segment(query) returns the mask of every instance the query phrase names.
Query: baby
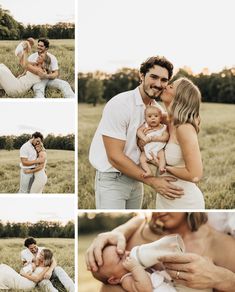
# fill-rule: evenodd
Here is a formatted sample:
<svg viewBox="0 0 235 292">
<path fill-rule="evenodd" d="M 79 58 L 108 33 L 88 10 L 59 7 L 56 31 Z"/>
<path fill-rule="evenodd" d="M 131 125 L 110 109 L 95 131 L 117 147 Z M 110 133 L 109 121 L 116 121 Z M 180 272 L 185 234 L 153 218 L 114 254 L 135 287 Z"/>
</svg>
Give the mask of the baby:
<svg viewBox="0 0 235 292">
<path fill-rule="evenodd" d="M 162 118 L 163 120 L 163 115 L 161 111 L 158 107 L 154 106 L 147 106 L 145 112 L 145 124 L 140 127 L 137 131 L 137 137 L 143 140 L 147 143 L 144 147 L 144 151 L 141 154 L 140 158 L 140 162 L 141 166 L 144 170 L 143 177 L 148 177 L 152 175 L 151 170 L 148 164 L 148 161 L 154 159 L 158 162 L 160 174 L 164 173 L 166 164 L 165 157 L 163 149 L 165 145 L 169 138 L 169 134 L 167 131 L 166 125 L 161 124 Z"/>
<path fill-rule="evenodd" d="M 116 250 L 116 246 L 106 246 L 103 251 L 103 264 L 97 272 L 92 272 L 93 276 L 98 280 L 106 284 L 116 285 L 120 284 L 125 291 L 132 292 L 153 292 L 175 292 L 176 290 L 172 285 L 169 279 L 169 276 L 163 271 L 160 272 L 152 270 L 152 273 L 147 272 L 135 259 L 128 256 L 130 252 L 125 251 L 124 255 L 119 255 Z M 164 272 L 168 277 L 168 280 L 164 274 Z"/>
<path fill-rule="evenodd" d="M 15 50 L 15 55 L 20 58 L 22 57 L 24 51 L 30 52 L 31 49 L 35 42 L 35 40 L 31 37 L 26 40 L 19 43 Z"/>
<path fill-rule="evenodd" d="M 34 271 L 36 268 L 36 266 L 35 262 L 26 262 L 23 267 L 22 270 L 24 273 L 31 275 Z"/>
</svg>

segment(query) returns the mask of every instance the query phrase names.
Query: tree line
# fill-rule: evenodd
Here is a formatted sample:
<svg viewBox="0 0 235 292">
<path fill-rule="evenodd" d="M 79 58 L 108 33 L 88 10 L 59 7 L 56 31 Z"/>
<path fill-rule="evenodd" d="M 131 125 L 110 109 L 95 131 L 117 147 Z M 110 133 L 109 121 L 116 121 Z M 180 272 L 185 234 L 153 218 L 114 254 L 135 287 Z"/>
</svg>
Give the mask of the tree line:
<svg viewBox="0 0 235 292">
<path fill-rule="evenodd" d="M 21 23 L 17 21 L 11 16 L 9 11 L 4 9 L 0 5 L 0 40 L 13 40 L 26 39 L 30 37 L 37 39 L 41 37 L 45 37 L 51 39 L 75 39 L 75 24 L 73 23 L 58 22 L 57 24 L 53 25 L 46 24 L 44 25 L 30 25 L 25 26 Z"/>
<path fill-rule="evenodd" d="M 56 222 L 44 221 L 43 220 L 36 222 L 38 223 L 33 224 L 29 222 L 23 223 L 10 223 L 12 222 L 3 223 L 0 219 L 0 238 L 18 237 L 23 238 L 29 237 L 46 238 L 74 238 L 75 231 L 74 223 L 71 221 L 67 222 L 67 224 L 63 226 L 60 222 Z"/>
<path fill-rule="evenodd" d="M 65 136 L 54 136 L 53 134 L 49 134 L 44 139 L 43 144 L 46 149 L 50 149 L 71 150 L 75 150 L 75 135 L 73 134 L 69 134 Z M 29 134 L 23 134 L 19 136 L 10 135 L 6 136 L 0 136 L 0 150 L 2 149 L 9 150 L 20 149 L 21 146 L 30 139 L 31 139 L 31 135 Z"/>
<path fill-rule="evenodd" d="M 136 214 L 134 213 L 116 213 L 111 215 L 108 213 L 84 213 L 78 217 L 78 231 L 79 235 L 82 234 L 89 234 L 107 231 L 109 231 L 122 224 L 126 222 Z"/>
<path fill-rule="evenodd" d="M 78 102 L 89 103 L 95 105 L 98 103 L 104 103 L 117 94 L 126 91 L 133 89 L 139 85 L 139 72 L 137 69 L 123 68 L 114 73 L 110 74 L 98 71 L 86 73 L 79 73 L 78 78 Z M 202 101 L 206 102 L 229 103 L 235 104 L 235 68 L 228 69 L 225 69 L 218 73 L 206 74 L 202 73 L 195 75 L 181 68 L 174 77 L 173 80 L 174 80 L 180 77 L 186 77 L 193 81 L 200 89 L 202 96 Z"/>
</svg>

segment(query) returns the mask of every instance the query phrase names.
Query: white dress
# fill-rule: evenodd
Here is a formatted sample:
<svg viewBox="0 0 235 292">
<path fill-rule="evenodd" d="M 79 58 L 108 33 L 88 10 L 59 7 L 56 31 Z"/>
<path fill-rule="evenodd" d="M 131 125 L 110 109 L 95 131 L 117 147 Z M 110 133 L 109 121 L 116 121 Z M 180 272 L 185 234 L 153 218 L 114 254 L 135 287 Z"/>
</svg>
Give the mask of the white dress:
<svg viewBox="0 0 235 292">
<path fill-rule="evenodd" d="M 195 183 L 194 183 L 177 178 L 177 182 L 171 182 L 171 183 L 180 187 L 184 189 L 184 195 L 179 198 L 172 200 L 167 199 L 161 195 L 157 193 L 156 209 L 205 209 L 205 205 L 204 198 L 202 193 Z M 180 146 L 175 143 L 168 143 L 165 148 L 165 156 L 167 165 L 174 166 L 185 166 Z M 167 173 L 163 175 L 174 176 L 171 174 Z"/>
<path fill-rule="evenodd" d="M 42 169 L 39 171 L 34 173 L 34 180 L 30 190 L 30 193 L 42 193 L 43 189 L 45 186 L 47 182 L 47 176 L 45 170 L 46 165 L 47 161 L 45 161 L 43 169 Z"/>
<path fill-rule="evenodd" d="M 36 75 L 28 71 L 27 71 L 25 75 L 19 78 L 16 78 L 12 73 L 8 67 L 3 64 L 0 64 L 0 88 L 3 88 L 9 97 L 16 97 L 25 93 L 30 90 L 31 87 L 35 84 L 41 81 L 41 79 Z"/>
<path fill-rule="evenodd" d="M 36 283 L 22 276 L 9 266 L 5 264 L 0 264 L 0 289 L 8 290 L 10 289 L 14 289 L 27 290 L 31 291 L 36 285 Z M 37 267 L 33 273 L 34 274 L 38 274 L 42 272 L 43 268 L 44 267 Z"/>
</svg>

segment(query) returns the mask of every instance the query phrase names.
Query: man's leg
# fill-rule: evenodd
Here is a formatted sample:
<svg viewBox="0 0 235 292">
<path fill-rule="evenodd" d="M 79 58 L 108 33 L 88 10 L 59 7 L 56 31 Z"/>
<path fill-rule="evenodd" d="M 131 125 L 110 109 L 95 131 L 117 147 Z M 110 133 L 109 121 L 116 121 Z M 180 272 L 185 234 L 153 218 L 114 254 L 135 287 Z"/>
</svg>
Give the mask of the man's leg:
<svg viewBox="0 0 235 292">
<path fill-rule="evenodd" d="M 25 174 L 23 170 L 24 169 L 21 169 L 20 174 L 20 188 L 18 192 L 19 193 L 29 193 L 30 180 L 31 181 L 33 177 L 33 174 Z"/>
<path fill-rule="evenodd" d="M 45 89 L 47 85 L 48 81 L 48 79 L 43 79 L 45 80 L 42 80 L 39 82 L 35 84 L 34 84 L 33 88 L 34 94 L 34 98 L 45 98 Z"/>
<path fill-rule="evenodd" d="M 75 285 L 71 278 L 68 275 L 64 270 L 64 269 L 59 266 L 56 266 L 53 271 L 53 272 L 52 276 L 54 277 L 56 276 L 63 285 L 67 291 L 72 292 L 76 291 L 75 290 Z"/>
<path fill-rule="evenodd" d="M 61 79 L 55 79 L 53 80 L 49 80 L 47 85 L 51 87 L 59 89 L 62 93 L 64 98 L 74 98 L 75 96 L 75 95 L 69 83 L 68 82 Z"/>
<path fill-rule="evenodd" d="M 50 280 L 46 279 L 43 280 L 38 283 L 38 285 L 42 291 L 49 292 L 58 292 L 58 291 L 52 284 Z"/>
<path fill-rule="evenodd" d="M 127 202 L 131 199 L 133 192 L 133 188 L 136 188 L 136 185 L 142 184 L 139 182 L 120 173 L 116 172 L 101 172 L 97 171 L 96 174 L 95 190 L 96 202 L 96 209 L 123 209 L 130 208 L 137 209 L 141 208 L 143 194 L 141 188 L 137 188 L 139 192 L 136 191 L 134 196 L 136 200 L 132 199 L 133 204 L 129 204 L 127 207 Z"/>
</svg>

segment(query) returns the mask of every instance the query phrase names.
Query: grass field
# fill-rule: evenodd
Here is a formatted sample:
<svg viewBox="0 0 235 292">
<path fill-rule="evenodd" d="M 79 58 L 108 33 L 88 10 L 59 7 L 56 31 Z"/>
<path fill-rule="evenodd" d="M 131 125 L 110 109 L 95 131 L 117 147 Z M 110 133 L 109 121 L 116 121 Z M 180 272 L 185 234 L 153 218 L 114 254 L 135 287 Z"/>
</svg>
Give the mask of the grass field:
<svg viewBox="0 0 235 292">
<path fill-rule="evenodd" d="M 78 246 L 78 261 L 79 265 L 78 272 L 78 291 L 81 292 L 88 292 L 99 291 L 99 287 L 101 286 L 101 283 L 94 279 L 92 275 L 86 268 L 85 259 L 84 257 L 86 249 L 87 249 L 96 235 L 95 234 L 93 235 L 79 235 Z"/>
<path fill-rule="evenodd" d="M 44 246 L 52 250 L 58 265 L 62 267 L 74 281 L 75 276 L 74 265 L 74 239 L 49 238 L 38 238 L 37 241 L 38 246 Z M 21 266 L 20 255 L 20 251 L 26 247 L 23 246 L 24 240 L 23 238 L 12 238 L 10 239 L 0 239 L 0 262 L 8 265 L 14 269 L 19 273 Z M 57 288 L 59 292 L 64 292 L 66 291 L 63 285 L 56 280 L 53 283 Z M 36 288 L 31 291 L 37 292 L 42 290 Z M 11 291 L 25 291 L 23 290 L 8 290 Z"/>
<path fill-rule="evenodd" d="M 75 61 L 74 44 L 74 40 L 50 40 L 50 45 L 49 52 L 56 56 L 59 64 L 59 74 L 60 72 L 59 78 L 69 82 L 74 91 L 74 79 L 75 81 L 74 74 Z M 20 41 L 0 41 L 0 63 L 4 63 L 12 72 L 16 77 L 24 71 L 19 64 L 19 60 L 14 53 L 16 47 Z M 50 97 L 57 98 L 62 97 L 61 91 L 54 89 L 50 88 L 46 90 L 46 97 Z M 26 94 L 20 97 L 33 97 L 33 91 L 31 90 Z M 32 49 L 32 53 L 36 51 L 36 43 Z M 0 96 L 7 98 L 6 94 L 5 96 Z"/>
<path fill-rule="evenodd" d="M 74 193 L 75 189 L 74 188 L 75 184 L 74 177 L 74 151 L 58 150 L 47 150 L 47 162 L 46 171 L 48 178 L 48 180 L 43 192 L 44 193 Z M 0 193 L 14 193 L 18 192 L 19 188 L 20 179 L 19 154 L 19 150 L 14 150 L 10 151 L 4 150 L 0 150 Z"/>
<path fill-rule="evenodd" d="M 198 185 L 204 194 L 207 209 L 226 209 L 235 208 L 235 146 L 234 142 L 235 132 L 235 105 L 203 103 L 201 107 L 201 130 L 199 136 L 199 141 L 203 160 L 204 172 L 204 176 Z M 79 209 L 90 209 L 95 208 L 94 191 L 94 181 L 95 171 L 89 163 L 88 158 L 89 146 L 100 119 L 103 107 L 102 105 L 95 107 L 83 104 L 79 104 L 79 122 L 78 127 L 79 131 L 78 138 L 79 144 L 78 148 L 79 152 L 78 184 L 79 204 Z M 143 206 L 144 209 L 150 209 L 155 208 L 155 194 L 153 190 L 145 186 L 145 194 Z"/>
</svg>

